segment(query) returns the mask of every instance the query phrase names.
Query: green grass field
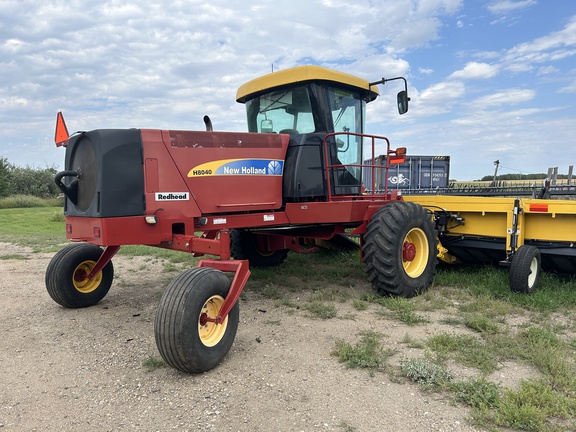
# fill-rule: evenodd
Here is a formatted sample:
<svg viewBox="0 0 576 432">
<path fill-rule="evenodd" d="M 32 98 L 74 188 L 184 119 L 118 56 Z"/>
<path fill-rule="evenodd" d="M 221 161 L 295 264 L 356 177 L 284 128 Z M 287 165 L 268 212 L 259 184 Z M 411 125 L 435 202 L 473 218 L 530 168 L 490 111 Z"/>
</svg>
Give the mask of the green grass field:
<svg viewBox="0 0 576 432">
<path fill-rule="evenodd" d="M 246 288 L 255 294 L 270 299 L 287 312 L 301 310 L 314 319 L 339 319 L 338 305 L 348 301 L 358 312 L 372 306 L 385 318 L 422 329 L 422 337 L 417 339 L 406 336 L 402 344 L 422 350 L 424 358 L 406 358 L 398 370 L 388 366 L 388 359 L 393 353 L 386 347 L 383 335 L 375 332 L 356 335 L 354 340 L 337 340 L 333 354 L 349 367 L 366 369 L 369 374 L 387 373 L 392 379 L 412 381 L 424 392 L 435 392 L 452 401 L 470 408 L 472 424 L 491 430 L 554 431 L 576 431 L 576 282 L 574 278 L 543 274 L 536 293 L 528 296 L 511 293 L 508 286 L 508 272 L 504 268 L 444 266 L 438 268 L 433 288 L 414 299 L 384 298 L 365 290 L 362 294 L 350 289 L 366 282 L 363 267 L 355 252 L 322 251 L 312 255 L 299 255 L 291 253 L 285 263 L 277 268 L 254 270 Z M 32 247 L 34 251 L 55 251 L 67 244 L 61 207 L 37 207 L 16 209 L 0 209 L 0 241 Z M 539 372 L 538 378 L 522 381 L 517 389 L 505 388 L 484 379 L 507 360 L 529 365 Z M 128 256 L 149 255 L 164 262 L 166 271 L 177 272 L 198 262 L 188 254 L 143 246 L 126 246 L 120 251 Z M 426 328 L 430 321 L 426 316 L 429 311 L 446 312 L 442 322 L 467 327 L 470 335 L 458 335 L 450 333 L 428 334 Z M 479 377 L 460 381 L 452 376 L 448 367 L 450 361 L 478 371 Z M 526 324 L 513 328 L 505 319 L 510 316 L 525 317 Z M 153 359 L 145 366 L 153 368 L 163 364 Z M 18 259 L 16 254 L 4 258 Z"/>
<path fill-rule="evenodd" d="M 56 251 L 66 242 L 63 209 L 62 207 L 32 207 L 28 208 L 16 208 L 0 209 L 0 241 L 5 242 L 13 243 L 33 248 L 36 251 Z"/>
</svg>

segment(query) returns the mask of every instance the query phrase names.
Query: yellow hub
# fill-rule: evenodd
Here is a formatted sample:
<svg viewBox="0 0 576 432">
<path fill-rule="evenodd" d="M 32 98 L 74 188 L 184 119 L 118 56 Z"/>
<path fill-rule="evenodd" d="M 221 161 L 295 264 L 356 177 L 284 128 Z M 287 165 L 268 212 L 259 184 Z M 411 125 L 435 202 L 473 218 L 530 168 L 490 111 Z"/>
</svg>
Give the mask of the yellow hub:
<svg viewBox="0 0 576 432">
<path fill-rule="evenodd" d="M 411 254 L 410 259 L 406 259 L 403 253 L 403 267 L 409 277 L 416 278 L 420 276 L 425 270 L 427 266 L 429 255 L 429 247 L 426 235 L 422 229 L 418 228 L 412 228 L 407 234 L 404 240 L 404 246 L 409 245 L 415 251 Z"/>
<path fill-rule="evenodd" d="M 86 294 L 92 292 L 98 288 L 102 280 L 102 272 L 99 273 L 91 279 L 86 278 L 90 273 L 96 264 L 96 262 L 92 261 L 84 261 L 77 266 L 74 272 L 72 280 L 75 288 L 80 292 Z"/>
<path fill-rule="evenodd" d="M 228 318 L 227 316 L 221 324 L 205 320 L 205 318 L 212 319 L 216 319 L 223 303 L 224 303 L 224 298 L 218 295 L 214 295 L 206 301 L 201 310 L 198 322 L 198 331 L 201 342 L 208 347 L 214 346 L 220 342 L 226 332 L 228 322 Z"/>
</svg>

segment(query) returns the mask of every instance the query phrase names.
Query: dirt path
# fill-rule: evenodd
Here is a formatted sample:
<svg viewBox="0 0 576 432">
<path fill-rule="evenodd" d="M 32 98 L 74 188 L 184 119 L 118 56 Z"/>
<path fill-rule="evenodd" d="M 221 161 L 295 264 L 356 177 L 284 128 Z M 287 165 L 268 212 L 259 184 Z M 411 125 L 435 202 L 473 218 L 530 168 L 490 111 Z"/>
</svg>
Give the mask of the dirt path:
<svg viewBox="0 0 576 432">
<path fill-rule="evenodd" d="M 400 340 L 408 333 L 431 332 L 435 326 L 406 327 L 376 316 L 373 309 L 358 312 L 349 302 L 338 304 L 338 316 L 347 318 L 321 320 L 308 317 L 304 311 L 277 307 L 247 290 L 241 300 L 239 330 L 234 344 L 224 363 L 211 372 L 200 375 L 185 375 L 167 367 L 148 370 L 142 362 L 151 357 L 160 358 L 154 339 L 154 316 L 161 292 L 175 273 L 162 272 L 162 265 L 120 256 L 115 259 L 116 279 L 108 296 L 97 306 L 79 310 L 63 309 L 50 299 L 44 288 L 44 271 L 52 254 L 34 254 L 22 248 L 0 243 L 0 254 L 20 254 L 28 259 L 0 259 L 0 339 L 0 430 L 109 431 L 131 430 L 148 431 L 410 431 L 475 431 L 467 422 L 468 411 L 435 394 L 422 394 L 414 384 L 393 382 L 387 373 L 348 369 L 330 354 L 338 338 L 354 343 L 362 330 L 374 330 L 385 334 L 389 345 L 400 350 L 392 359 L 397 362 L 411 353 Z"/>
</svg>

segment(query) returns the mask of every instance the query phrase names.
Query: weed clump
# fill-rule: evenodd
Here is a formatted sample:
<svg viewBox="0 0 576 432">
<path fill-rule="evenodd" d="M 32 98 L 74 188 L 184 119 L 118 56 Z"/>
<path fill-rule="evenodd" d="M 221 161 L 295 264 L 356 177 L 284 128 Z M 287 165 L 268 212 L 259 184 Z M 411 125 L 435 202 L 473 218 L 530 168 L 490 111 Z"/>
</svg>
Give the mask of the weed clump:
<svg viewBox="0 0 576 432">
<path fill-rule="evenodd" d="M 402 374 L 412 381 L 418 383 L 423 389 L 430 390 L 434 390 L 447 387 L 452 378 L 452 373 L 442 366 L 423 359 L 413 358 L 401 362 L 401 370 Z"/>
</svg>

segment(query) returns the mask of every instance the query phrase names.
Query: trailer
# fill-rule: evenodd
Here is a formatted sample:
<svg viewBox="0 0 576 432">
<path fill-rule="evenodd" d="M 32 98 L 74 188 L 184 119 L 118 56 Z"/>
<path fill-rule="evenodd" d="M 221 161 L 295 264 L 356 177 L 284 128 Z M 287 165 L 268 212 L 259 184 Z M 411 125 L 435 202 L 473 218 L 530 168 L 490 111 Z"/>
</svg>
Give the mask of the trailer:
<svg viewBox="0 0 576 432">
<path fill-rule="evenodd" d="M 568 200 L 551 200 L 514 197 L 490 197 L 434 195 L 404 195 L 404 201 L 417 203 L 427 209 L 433 215 L 439 240 L 439 249 L 438 258 L 446 263 L 494 264 L 510 267 L 510 287 L 513 292 L 522 293 L 531 293 L 535 290 L 541 270 L 561 274 L 576 275 L 576 201 Z"/>
</svg>

